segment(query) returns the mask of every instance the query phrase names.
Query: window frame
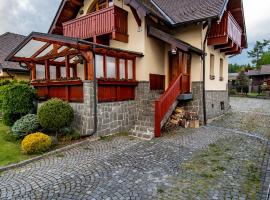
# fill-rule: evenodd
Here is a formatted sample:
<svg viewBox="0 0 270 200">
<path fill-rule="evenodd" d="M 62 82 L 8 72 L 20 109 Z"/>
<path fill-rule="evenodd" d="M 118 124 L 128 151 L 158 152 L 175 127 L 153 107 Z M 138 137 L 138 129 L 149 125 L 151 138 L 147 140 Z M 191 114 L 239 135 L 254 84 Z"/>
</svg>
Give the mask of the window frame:
<svg viewBox="0 0 270 200">
<path fill-rule="evenodd" d="M 220 58 L 219 73 L 219 77 L 220 75 L 219 80 L 222 81 L 224 80 L 224 59 L 222 58 Z"/>
<path fill-rule="evenodd" d="M 136 81 L 136 58 L 125 58 L 121 56 L 115 56 L 107 54 L 102 54 L 98 53 L 95 55 L 102 56 L 103 56 L 103 77 L 97 77 L 97 79 L 106 80 L 106 79 L 110 80 L 125 81 Z M 107 57 L 111 57 L 115 58 L 115 68 L 116 66 L 115 73 L 116 73 L 115 78 L 111 78 L 107 76 Z M 124 60 L 125 65 L 124 70 L 125 68 L 124 74 L 125 72 L 125 78 L 120 78 L 120 59 Z M 128 64 L 130 60 L 132 63 L 132 78 L 129 79 L 129 68 Z"/>
<path fill-rule="evenodd" d="M 210 69 L 209 74 L 210 80 L 214 80 L 215 78 L 215 55 L 211 53 L 210 56 L 210 67 L 209 71 Z"/>
</svg>

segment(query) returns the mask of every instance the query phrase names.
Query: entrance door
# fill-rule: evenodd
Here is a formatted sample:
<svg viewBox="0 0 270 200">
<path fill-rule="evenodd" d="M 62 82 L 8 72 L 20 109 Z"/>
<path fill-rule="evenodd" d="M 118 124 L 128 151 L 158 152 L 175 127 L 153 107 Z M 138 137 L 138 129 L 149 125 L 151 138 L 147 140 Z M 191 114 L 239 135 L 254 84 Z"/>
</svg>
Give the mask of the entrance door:
<svg viewBox="0 0 270 200">
<path fill-rule="evenodd" d="M 186 93 L 190 92 L 190 73 L 191 61 L 191 57 L 189 54 L 182 52 L 177 52 L 177 54 L 173 54 L 169 53 L 169 81 L 170 85 L 181 73 L 182 75 L 182 88 L 184 93 Z"/>
</svg>

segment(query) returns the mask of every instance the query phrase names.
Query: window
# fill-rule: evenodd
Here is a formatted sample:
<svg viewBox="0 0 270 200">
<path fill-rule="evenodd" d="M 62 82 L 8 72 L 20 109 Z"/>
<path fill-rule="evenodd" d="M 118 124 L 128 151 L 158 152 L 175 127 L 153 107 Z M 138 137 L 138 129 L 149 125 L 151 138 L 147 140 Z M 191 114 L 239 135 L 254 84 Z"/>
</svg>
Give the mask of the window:
<svg viewBox="0 0 270 200">
<path fill-rule="evenodd" d="M 223 74 L 224 70 L 223 65 L 224 61 L 223 63 L 223 59 L 220 59 L 220 72 L 219 70 L 220 76 L 220 81 L 223 81 L 224 79 Z"/>
<path fill-rule="evenodd" d="M 56 79 L 56 66 L 50 66 L 50 78 L 51 80 Z"/>
<path fill-rule="evenodd" d="M 66 67 L 62 67 L 60 68 L 61 74 L 62 79 L 63 78 L 66 77 Z"/>
<path fill-rule="evenodd" d="M 116 59 L 113 57 L 111 57 L 107 56 L 106 58 L 107 74 L 107 78 L 116 78 L 116 61 L 115 63 Z"/>
<path fill-rule="evenodd" d="M 119 59 L 119 78 L 121 79 L 125 79 L 125 60 L 123 59 Z"/>
<path fill-rule="evenodd" d="M 133 79 L 133 61 L 132 60 L 128 60 L 128 79 Z"/>
<path fill-rule="evenodd" d="M 43 65 L 36 65 L 36 79 L 45 79 L 45 66 Z"/>
<path fill-rule="evenodd" d="M 210 56 L 210 79 L 213 80 L 215 79 L 214 64 L 215 66 L 215 57 L 212 53 Z"/>
<path fill-rule="evenodd" d="M 134 62 L 136 61 L 123 58 L 119 58 L 111 56 L 105 55 L 100 55 L 96 54 L 95 56 L 96 72 L 96 77 L 99 78 L 109 79 L 124 80 L 131 80 L 135 79 L 134 68 L 135 64 Z"/>
<path fill-rule="evenodd" d="M 96 63 L 96 77 L 99 78 L 104 77 L 104 63 L 103 56 L 101 55 L 95 55 Z"/>
<path fill-rule="evenodd" d="M 96 6 L 95 10 L 96 8 L 96 11 L 103 9 L 108 7 L 109 3 L 109 0 L 97 0 Z M 111 4 L 111 1 L 110 2 Z"/>
</svg>

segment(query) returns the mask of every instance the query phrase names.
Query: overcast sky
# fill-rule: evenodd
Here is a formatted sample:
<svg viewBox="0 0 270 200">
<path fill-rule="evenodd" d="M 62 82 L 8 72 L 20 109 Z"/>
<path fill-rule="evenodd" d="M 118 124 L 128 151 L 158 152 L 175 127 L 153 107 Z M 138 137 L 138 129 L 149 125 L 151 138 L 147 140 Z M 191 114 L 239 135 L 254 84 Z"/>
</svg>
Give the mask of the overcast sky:
<svg viewBox="0 0 270 200">
<path fill-rule="evenodd" d="M 26 35 L 33 31 L 43 32 L 47 32 L 52 21 L 54 17 L 58 7 L 60 3 L 60 0 L 1 0 L 0 7 L 0 34 L 7 32 L 12 32 L 21 34 Z M 270 39 L 270 0 L 243 0 L 245 12 L 246 20 L 247 32 L 248 36 L 249 48 L 252 48 L 256 40 Z M 230 62 L 234 63 L 235 62 L 242 64 L 248 63 L 245 51 L 242 55 L 232 58 Z"/>
</svg>

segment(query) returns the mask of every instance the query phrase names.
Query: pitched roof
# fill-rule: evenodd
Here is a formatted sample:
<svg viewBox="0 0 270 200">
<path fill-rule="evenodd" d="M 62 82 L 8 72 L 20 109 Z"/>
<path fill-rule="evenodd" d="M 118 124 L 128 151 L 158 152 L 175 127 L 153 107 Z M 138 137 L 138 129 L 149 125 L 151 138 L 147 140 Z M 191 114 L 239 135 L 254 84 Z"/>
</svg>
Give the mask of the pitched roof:
<svg viewBox="0 0 270 200">
<path fill-rule="evenodd" d="M 270 65 L 265 65 L 261 66 L 261 69 L 257 70 L 249 70 L 247 73 L 248 76 L 253 76 L 266 75 L 270 75 Z"/>
<path fill-rule="evenodd" d="M 261 68 L 261 74 L 264 75 L 270 75 L 270 65 L 263 65 Z"/>
<path fill-rule="evenodd" d="M 21 71 L 29 71 L 21 67 L 20 66 L 18 63 L 5 61 L 6 57 L 25 39 L 25 36 L 8 32 L 0 36 L 0 64 L 2 69 L 16 70 Z"/>
<path fill-rule="evenodd" d="M 210 18 L 219 18 L 223 13 L 226 4 L 228 0 L 180 0 L 182 1 L 176 0 L 170 0 L 169 2 L 166 0 L 152 0 L 151 2 L 158 8 L 164 12 L 163 16 L 169 18 L 173 23 L 174 24 L 181 24 L 194 21 L 199 21 L 204 20 Z"/>
</svg>

